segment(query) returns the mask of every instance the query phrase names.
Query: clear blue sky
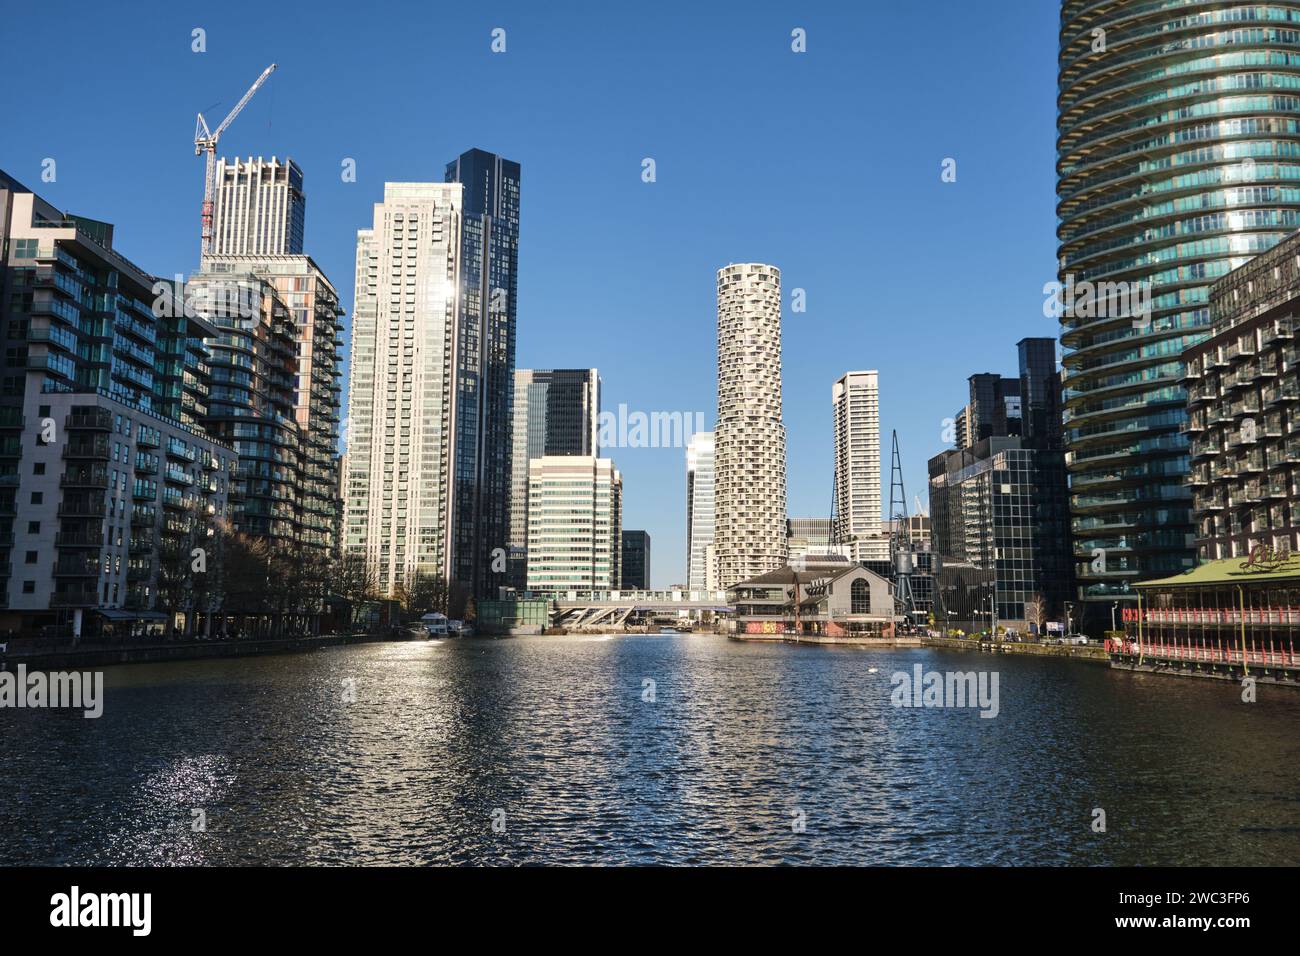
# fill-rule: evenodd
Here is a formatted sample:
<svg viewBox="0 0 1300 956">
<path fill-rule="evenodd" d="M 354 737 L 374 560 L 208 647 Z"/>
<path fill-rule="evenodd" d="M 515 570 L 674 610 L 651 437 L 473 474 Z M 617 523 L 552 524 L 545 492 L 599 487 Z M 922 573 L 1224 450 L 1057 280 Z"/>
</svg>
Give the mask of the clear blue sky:
<svg viewBox="0 0 1300 956">
<path fill-rule="evenodd" d="M 517 364 L 521 367 L 598 367 L 606 408 L 715 413 L 715 271 L 729 262 L 767 261 L 781 268 L 785 290 L 806 289 L 808 311 L 784 316 L 784 377 L 791 515 L 826 515 L 831 495 L 830 384 L 847 369 L 880 369 L 887 497 L 888 430 L 900 431 L 908 495 L 925 497 L 925 461 L 941 448 L 941 421 L 965 402 L 965 376 L 978 371 L 1014 372 L 1018 338 L 1057 332 L 1042 312 L 1043 284 L 1054 278 L 1054 119 L 1057 4 L 1048 0 L 892 2 L 556 3 L 72 3 L 8 4 L 5 38 L 40 58 L 11 57 L 8 82 L 0 85 L 0 166 L 60 207 L 115 223 L 118 249 L 155 275 L 195 269 L 203 166 L 191 148 L 195 113 L 201 109 L 214 126 L 268 62 L 280 67 L 223 138 L 221 155 L 291 155 L 305 170 L 307 249 L 337 285 L 351 316 L 355 229 L 368 225 L 385 180 L 442 181 L 444 163 L 468 147 L 496 151 L 523 164 Z M 662 587 L 684 579 L 684 450 L 617 449 L 610 452 L 625 477 L 625 525 L 652 533 L 653 583 Z M 494 27 L 506 29 L 507 53 L 489 51 Z M 793 28 L 807 29 L 807 53 L 791 52 Z M 641 182 L 642 158 L 656 159 L 657 183 Z M 206 29 L 207 53 L 190 52 L 194 27 Z M 57 183 L 40 182 L 45 157 L 57 160 Z M 957 159 L 957 182 L 939 179 L 945 157 Z M 355 158 L 357 182 L 341 182 L 340 163 Z"/>
</svg>

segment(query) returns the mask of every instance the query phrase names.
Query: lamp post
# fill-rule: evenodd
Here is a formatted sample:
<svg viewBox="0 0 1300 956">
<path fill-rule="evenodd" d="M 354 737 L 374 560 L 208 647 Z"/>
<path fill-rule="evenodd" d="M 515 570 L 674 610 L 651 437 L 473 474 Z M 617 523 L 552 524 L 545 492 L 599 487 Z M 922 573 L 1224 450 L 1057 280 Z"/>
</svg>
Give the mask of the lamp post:
<svg viewBox="0 0 1300 956">
<path fill-rule="evenodd" d="M 1112 631 L 1118 630 L 1116 619 L 1116 612 L 1119 604 L 1118 600 L 1112 604 Z"/>
</svg>

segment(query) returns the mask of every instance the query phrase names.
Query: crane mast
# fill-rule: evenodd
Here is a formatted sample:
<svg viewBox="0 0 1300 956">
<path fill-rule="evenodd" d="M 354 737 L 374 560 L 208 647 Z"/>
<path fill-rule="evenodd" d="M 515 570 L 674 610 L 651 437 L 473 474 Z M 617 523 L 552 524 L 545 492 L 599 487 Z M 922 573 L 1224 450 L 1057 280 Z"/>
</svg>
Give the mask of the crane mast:
<svg viewBox="0 0 1300 956">
<path fill-rule="evenodd" d="M 194 144 L 196 156 L 206 153 L 204 195 L 201 213 L 201 254 L 205 257 L 211 253 L 212 229 L 215 193 L 215 153 L 221 135 L 247 104 L 256 92 L 276 68 L 276 64 L 272 63 L 262 73 L 214 131 L 210 131 L 201 111 L 197 116 Z"/>
</svg>

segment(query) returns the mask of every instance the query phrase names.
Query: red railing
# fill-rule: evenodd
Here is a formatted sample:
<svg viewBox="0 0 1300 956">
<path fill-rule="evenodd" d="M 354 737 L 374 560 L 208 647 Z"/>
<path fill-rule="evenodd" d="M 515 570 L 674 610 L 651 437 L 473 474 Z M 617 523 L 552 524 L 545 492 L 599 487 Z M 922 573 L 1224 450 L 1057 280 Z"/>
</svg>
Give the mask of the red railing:
<svg viewBox="0 0 1300 956">
<path fill-rule="evenodd" d="M 1243 612 L 1238 608 L 1177 609 L 1144 608 L 1141 613 L 1142 623 L 1150 624 L 1242 624 Z M 1245 624 L 1268 624 L 1300 626 L 1300 608 L 1249 608 L 1244 611 Z M 1139 619 L 1139 612 L 1135 607 L 1122 610 L 1122 619 L 1127 623 L 1136 623 Z"/>
<path fill-rule="evenodd" d="M 1241 664 L 1244 656 L 1239 647 L 1182 645 L 1146 642 L 1142 645 L 1130 638 L 1121 639 L 1107 638 L 1105 644 L 1107 653 L 1127 656 L 1212 663 Z M 1245 655 L 1246 663 L 1252 665 L 1300 668 L 1300 654 L 1284 651 L 1248 650 Z"/>
</svg>

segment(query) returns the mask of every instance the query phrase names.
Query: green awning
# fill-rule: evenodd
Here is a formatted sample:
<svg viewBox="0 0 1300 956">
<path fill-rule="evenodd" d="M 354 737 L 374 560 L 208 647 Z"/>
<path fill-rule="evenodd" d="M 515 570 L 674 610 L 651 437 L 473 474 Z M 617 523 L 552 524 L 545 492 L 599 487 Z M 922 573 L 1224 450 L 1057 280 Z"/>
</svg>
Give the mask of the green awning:
<svg viewBox="0 0 1300 956">
<path fill-rule="evenodd" d="M 1240 557 L 1208 561 L 1183 573 L 1171 577 L 1135 583 L 1135 587 L 1142 589 L 1196 587 L 1223 585 L 1294 582 L 1300 585 L 1300 553 L 1286 553 L 1277 554 L 1254 554 L 1250 557 Z"/>
</svg>

